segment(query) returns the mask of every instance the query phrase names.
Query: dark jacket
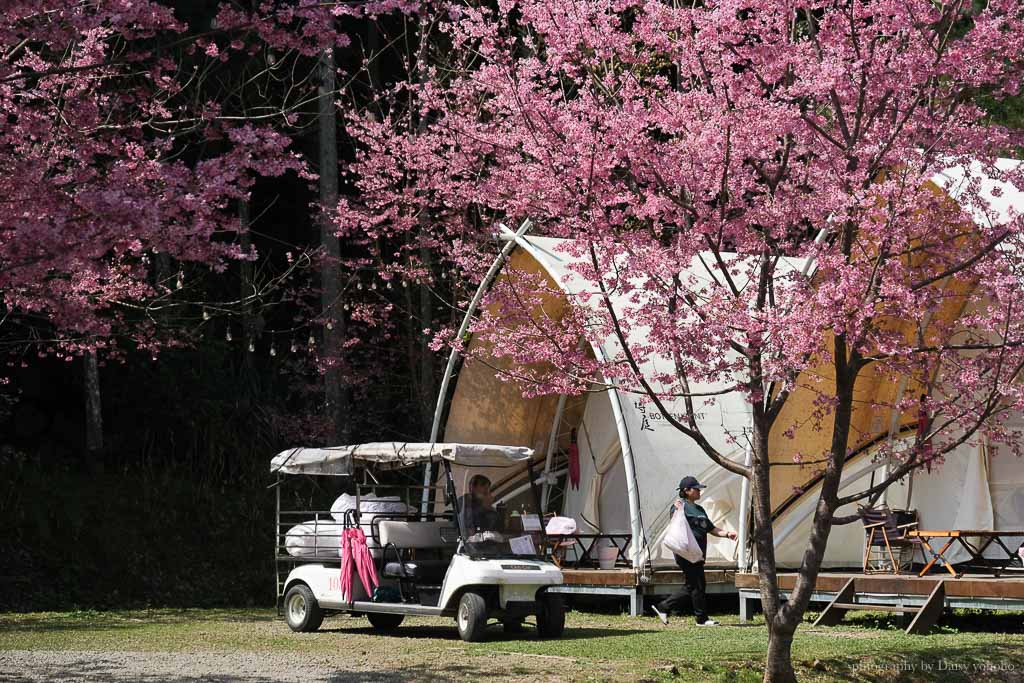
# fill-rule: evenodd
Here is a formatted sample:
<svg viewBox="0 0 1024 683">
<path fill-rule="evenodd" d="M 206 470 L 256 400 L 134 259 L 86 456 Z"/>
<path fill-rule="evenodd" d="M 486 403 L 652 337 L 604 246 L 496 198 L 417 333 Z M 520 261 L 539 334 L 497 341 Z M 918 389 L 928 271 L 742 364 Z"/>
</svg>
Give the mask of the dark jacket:
<svg viewBox="0 0 1024 683">
<path fill-rule="evenodd" d="M 497 529 L 497 512 L 493 509 L 488 509 L 483 506 L 480 500 L 471 494 L 466 494 L 459 499 L 459 513 L 467 534 L 472 535 L 478 531 L 493 531 Z"/>
</svg>

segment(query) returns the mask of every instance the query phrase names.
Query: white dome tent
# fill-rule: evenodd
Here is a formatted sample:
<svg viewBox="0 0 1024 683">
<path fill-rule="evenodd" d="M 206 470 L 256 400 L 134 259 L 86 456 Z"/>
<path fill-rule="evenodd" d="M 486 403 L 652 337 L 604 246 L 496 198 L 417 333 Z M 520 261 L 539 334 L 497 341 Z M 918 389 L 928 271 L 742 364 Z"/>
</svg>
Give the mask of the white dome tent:
<svg viewBox="0 0 1024 683">
<path fill-rule="evenodd" d="M 508 367 L 508 361 L 494 358 L 493 363 L 468 363 L 459 373 L 448 404 L 448 380 L 453 377 L 456 355 L 453 351 L 435 414 L 434 440 L 442 431 L 445 440 L 526 446 L 534 449 L 548 470 L 559 469 L 554 454 L 568 449 L 570 430 L 577 429 L 580 460 L 580 487 L 573 491 L 566 483 L 559 513 L 574 518 L 580 531 L 633 536 L 627 557 L 637 574 L 675 566 L 670 556 L 660 550 L 659 542 L 680 477 L 691 473 L 708 486 L 701 502 L 720 527 L 740 532 L 741 542 L 709 538 L 708 566 L 736 567 L 750 564 L 742 544 L 749 515 L 749 491 L 746 480 L 715 465 L 696 444 L 665 421 L 651 402 L 618 387 L 577 397 L 543 396 L 525 399 L 518 388 L 499 379 L 494 367 Z M 980 436 L 947 457 L 947 464 L 930 474 L 918 473 L 893 486 L 886 494 L 891 506 L 916 508 L 925 526 L 957 528 L 1024 528 L 1024 459 L 996 456 Z M 503 278 L 502 265 L 544 276 L 552 290 L 563 294 L 545 303 L 545 313 L 558 316 L 571 301 L 596 300 L 597 286 L 582 279 L 572 265 L 581 259 L 565 240 L 527 235 L 528 223 L 517 234 L 503 227 L 501 238 L 508 242 L 469 308 L 463 333 L 492 277 Z M 798 568 L 809 535 L 811 514 L 817 495 L 816 480 L 808 468 L 780 467 L 772 476 L 777 563 L 780 568 Z M 858 418 L 869 438 L 845 466 L 844 493 L 865 489 L 885 464 L 871 457 L 881 442 L 904 438 L 911 430 L 913 416 L 872 413 L 869 405 Z M 699 417 L 701 430 L 718 450 L 734 461 L 744 462 L 743 435 L 750 422 L 748 404 L 737 392 L 708 397 Z M 858 523 L 833 528 L 823 568 L 860 567 L 865 534 Z M 1006 221 L 1024 208 L 1024 198 L 999 182 L 982 178 L 982 192 L 993 200 L 988 212 L 970 211 L 978 221 Z M 935 184 L 957 200 L 959 185 L 982 171 L 955 167 L 935 177 Z M 696 259 L 686 275 L 709 281 L 717 267 L 712 261 Z M 620 349 L 612 337 L 590 346 L 597 359 L 615 357 Z M 778 274 L 807 273 L 812 265 L 798 258 L 781 263 Z M 668 358 L 653 359 L 640 368 L 651 381 L 659 369 L 672 366 Z M 902 388 L 873 386 L 866 389 L 892 403 Z M 629 343 L 644 342 L 645 328 L 629 324 Z M 771 446 L 773 460 L 787 458 L 781 436 Z M 510 499 L 524 482 L 508 481 L 502 494 Z M 683 400 L 664 402 L 671 414 L 683 414 Z M 611 294 L 615 310 L 627 316 L 631 307 Z M 562 481 L 563 471 L 542 479 L 548 497 L 552 481 Z M 720 390 L 715 386 L 691 386 L 694 393 Z M 788 410 L 808 409 L 795 396 Z M 441 418 L 447 405 L 447 418 L 441 430 Z"/>
</svg>

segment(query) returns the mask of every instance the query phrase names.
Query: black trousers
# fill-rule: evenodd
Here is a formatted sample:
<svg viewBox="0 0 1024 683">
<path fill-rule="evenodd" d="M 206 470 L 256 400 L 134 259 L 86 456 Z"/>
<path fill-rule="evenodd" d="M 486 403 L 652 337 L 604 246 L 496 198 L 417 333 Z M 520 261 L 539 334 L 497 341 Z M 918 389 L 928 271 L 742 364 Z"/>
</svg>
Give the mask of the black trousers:
<svg viewBox="0 0 1024 683">
<path fill-rule="evenodd" d="M 659 603 L 658 609 L 667 614 L 673 611 L 682 611 L 682 607 L 688 600 L 692 605 L 694 615 L 698 624 L 705 622 L 708 618 L 706 607 L 706 580 L 704 572 L 704 562 L 692 563 L 677 556 L 675 556 L 676 563 L 684 573 L 684 585 L 677 591 Z"/>
</svg>

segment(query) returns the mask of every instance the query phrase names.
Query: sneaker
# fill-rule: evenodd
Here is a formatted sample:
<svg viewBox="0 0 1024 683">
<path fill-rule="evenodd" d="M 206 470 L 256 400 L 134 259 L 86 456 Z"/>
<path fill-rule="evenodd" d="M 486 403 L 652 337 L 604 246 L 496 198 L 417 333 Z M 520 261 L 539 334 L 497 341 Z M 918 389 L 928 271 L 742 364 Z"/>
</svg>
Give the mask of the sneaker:
<svg viewBox="0 0 1024 683">
<path fill-rule="evenodd" d="M 656 605 L 651 605 L 650 608 L 660 620 L 664 626 L 669 624 L 668 613 L 660 611 Z"/>
<path fill-rule="evenodd" d="M 716 621 L 712 619 L 709 619 L 705 621 L 698 624 L 700 626 L 707 626 L 707 627 L 720 625 L 720 622 Z"/>
</svg>

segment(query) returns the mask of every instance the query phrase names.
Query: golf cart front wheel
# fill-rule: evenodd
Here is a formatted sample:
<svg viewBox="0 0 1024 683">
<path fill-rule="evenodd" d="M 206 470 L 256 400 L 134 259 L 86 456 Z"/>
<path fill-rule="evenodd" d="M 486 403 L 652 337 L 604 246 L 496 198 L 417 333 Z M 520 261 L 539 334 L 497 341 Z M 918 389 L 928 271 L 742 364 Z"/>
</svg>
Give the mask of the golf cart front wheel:
<svg viewBox="0 0 1024 683">
<path fill-rule="evenodd" d="M 482 595 L 472 592 L 467 592 L 460 598 L 456 619 L 460 637 L 467 642 L 476 642 L 482 640 L 486 626 L 488 613 L 486 601 Z"/>
<path fill-rule="evenodd" d="M 293 585 L 287 592 L 284 601 L 284 610 L 287 623 L 292 630 L 298 632 L 312 632 L 317 630 L 323 622 L 324 614 L 311 590 L 304 584 Z"/>
<path fill-rule="evenodd" d="M 405 617 L 401 614 L 381 613 L 375 613 L 369 612 L 366 615 L 372 627 L 379 632 L 389 632 L 395 630 L 402 622 Z"/>
<path fill-rule="evenodd" d="M 557 638 L 561 636 L 564 630 L 565 620 L 565 605 L 563 596 L 557 594 L 545 593 L 538 602 L 537 611 L 537 627 L 539 635 L 543 638 Z"/>
</svg>

